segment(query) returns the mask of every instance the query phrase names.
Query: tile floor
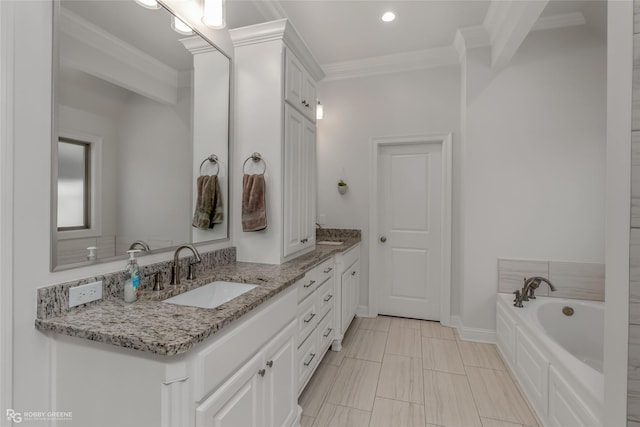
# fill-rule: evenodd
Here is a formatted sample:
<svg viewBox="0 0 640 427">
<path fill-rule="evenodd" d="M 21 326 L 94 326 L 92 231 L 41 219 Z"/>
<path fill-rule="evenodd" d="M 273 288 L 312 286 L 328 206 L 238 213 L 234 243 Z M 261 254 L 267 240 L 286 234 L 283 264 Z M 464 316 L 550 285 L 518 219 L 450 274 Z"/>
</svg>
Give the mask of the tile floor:
<svg viewBox="0 0 640 427">
<path fill-rule="evenodd" d="M 359 427 L 417 427 L 503 427 L 540 426 L 504 364 L 494 345 L 460 341 L 452 328 L 443 327 L 439 323 L 383 316 L 375 318 L 356 318 L 347 332 L 341 352 L 328 351 L 300 398 L 298 403 L 303 407 L 302 427 Z"/>
</svg>

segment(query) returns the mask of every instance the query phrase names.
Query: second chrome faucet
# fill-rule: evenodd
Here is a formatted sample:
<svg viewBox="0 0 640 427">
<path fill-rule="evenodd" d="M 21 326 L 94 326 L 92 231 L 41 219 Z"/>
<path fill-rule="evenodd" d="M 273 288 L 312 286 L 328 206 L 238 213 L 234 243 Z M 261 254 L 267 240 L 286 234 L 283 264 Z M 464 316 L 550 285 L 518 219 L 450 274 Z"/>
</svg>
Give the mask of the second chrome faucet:
<svg viewBox="0 0 640 427">
<path fill-rule="evenodd" d="M 197 250 L 193 245 L 189 244 L 184 244 L 177 247 L 174 254 L 174 264 L 172 267 L 172 276 L 170 284 L 173 285 L 180 285 L 180 273 L 179 255 L 182 249 L 189 249 L 193 254 L 195 258 L 195 262 L 189 264 L 188 271 L 187 279 L 192 280 L 196 278 L 193 269 L 193 265 L 201 262 L 200 255 Z"/>
</svg>

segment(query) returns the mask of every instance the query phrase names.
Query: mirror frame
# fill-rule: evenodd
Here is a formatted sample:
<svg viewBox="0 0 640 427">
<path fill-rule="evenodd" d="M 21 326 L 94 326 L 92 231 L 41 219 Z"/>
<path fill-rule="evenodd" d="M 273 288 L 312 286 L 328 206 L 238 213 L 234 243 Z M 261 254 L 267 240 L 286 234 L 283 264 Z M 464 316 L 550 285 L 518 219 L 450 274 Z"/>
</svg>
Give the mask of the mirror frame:
<svg viewBox="0 0 640 427">
<path fill-rule="evenodd" d="M 50 215 L 50 271 L 54 272 L 87 266 L 107 263 L 127 259 L 126 254 L 105 258 L 61 265 L 57 265 L 58 244 L 57 233 L 57 202 L 58 154 L 58 127 L 59 115 L 57 104 L 59 97 L 57 81 L 59 72 L 59 56 L 60 52 L 59 41 L 60 10 L 61 6 L 60 0 L 53 0 L 52 17 L 52 61 L 51 84 L 52 88 L 51 95 L 51 144 Z M 228 177 L 228 191 L 227 212 L 228 220 L 226 226 L 226 237 L 212 240 L 196 242 L 182 242 L 192 244 L 197 247 L 214 243 L 221 243 L 230 241 L 231 219 L 229 213 L 232 197 L 231 191 L 232 187 L 232 176 L 230 168 L 230 160 L 232 156 L 232 124 L 233 62 L 231 56 L 198 30 L 192 27 L 194 34 L 199 36 L 229 60 L 229 90 L 227 102 L 228 106 L 227 123 L 227 137 L 228 157 L 227 161 Z M 139 253 L 138 258 L 146 255 L 173 252 L 180 244 L 172 246 Z M 162 0 L 157 0 L 159 5 L 169 13 L 189 24 L 189 21 L 176 12 Z"/>
</svg>

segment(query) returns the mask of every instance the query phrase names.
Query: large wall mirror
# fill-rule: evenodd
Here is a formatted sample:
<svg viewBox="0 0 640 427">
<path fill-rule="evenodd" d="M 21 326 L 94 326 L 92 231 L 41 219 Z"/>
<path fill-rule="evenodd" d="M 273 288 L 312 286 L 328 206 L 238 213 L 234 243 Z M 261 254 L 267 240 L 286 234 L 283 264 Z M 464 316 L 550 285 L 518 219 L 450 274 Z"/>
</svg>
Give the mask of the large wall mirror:
<svg viewBox="0 0 640 427">
<path fill-rule="evenodd" d="M 136 241 L 143 241 L 151 252 L 165 250 L 186 242 L 198 243 L 228 239 L 230 58 L 198 34 L 192 32 L 164 8 L 148 9 L 131 0 L 118 1 L 104 0 L 81 1 L 62 0 L 57 3 L 54 27 L 54 113 L 52 159 L 52 270 L 69 268 L 121 257 Z M 203 187 L 207 187 L 205 197 L 198 197 Z"/>
</svg>

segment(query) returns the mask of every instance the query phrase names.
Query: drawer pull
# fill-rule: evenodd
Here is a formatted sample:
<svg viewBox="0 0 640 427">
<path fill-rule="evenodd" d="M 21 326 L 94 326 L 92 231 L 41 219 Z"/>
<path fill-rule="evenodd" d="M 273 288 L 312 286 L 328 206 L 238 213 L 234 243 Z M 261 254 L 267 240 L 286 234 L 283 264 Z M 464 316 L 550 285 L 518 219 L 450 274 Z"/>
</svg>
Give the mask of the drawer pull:
<svg viewBox="0 0 640 427">
<path fill-rule="evenodd" d="M 273 366 L 273 360 L 269 360 L 271 361 L 267 361 L 266 364 L 269 368 L 272 368 Z"/>
<path fill-rule="evenodd" d="M 307 288 L 311 286 L 317 282 L 315 280 L 311 280 L 309 283 L 303 286 L 305 288 Z"/>
<path fill-rule="evenodd" d="M 328 297 L 323 300 L 325 302 L 326 302 L 330 301 L 333 297 L 333 295 L 329 294 L 331 295 L 326 296 Z"/>
<path fill-rule="evenodd" d="M 309 366 L 314 358 L 316 354 L 314 353 L 310 353 L 310 357 L 311 356 L 308 361 L 304 362 L 304 366 Z"/>
<path fill-rule="evenodd" d="M 310 313 L 310 315 L 308 319 L 303 319 L 304 323 L 308 323 L 314 318 L 316 314 L 314 313 Z"/>
<path fill-rule="evenodd" d="M 323 272 L 326 274 L 332 271 L 333 269 L 334 268 L 330 267 L 325 270 Z"/>
<path fill-rule="evenodd" d="M 329 336 L 331 333 L 333 329 L 331 328 L 329 328 L 326 333 L 327 334 L 323 334 L 323 338 L 324 336 L 325 338 Z"/>
<path fill-rule="evenodd" d="M 260 375 L 261 377 L 265 377 L 264 376 L 266 372 L 266 370 L 265 369 L 261 369 L 258 371 L 258 375 Z"/>
</svg>

